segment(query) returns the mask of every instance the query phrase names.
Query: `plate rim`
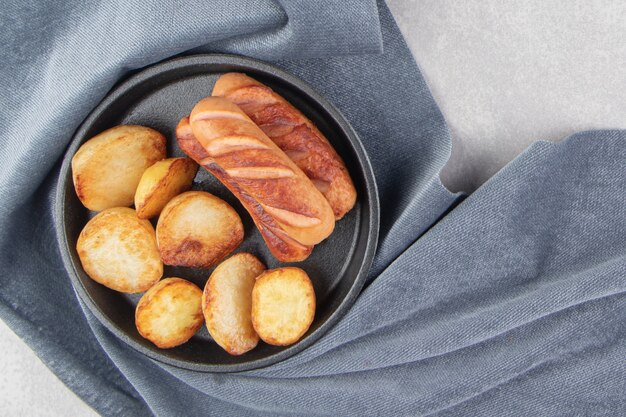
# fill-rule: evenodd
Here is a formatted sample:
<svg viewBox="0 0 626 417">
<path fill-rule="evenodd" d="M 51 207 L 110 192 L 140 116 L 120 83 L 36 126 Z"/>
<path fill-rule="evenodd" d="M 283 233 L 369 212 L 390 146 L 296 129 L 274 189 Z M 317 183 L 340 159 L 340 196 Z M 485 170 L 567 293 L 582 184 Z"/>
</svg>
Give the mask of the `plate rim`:
<svg viewBox="0 0 626 417">
<path fill-rule="evenodd" d="M 56 237 L 65 270 L 70 277 L 73 289 L 78 298 L 107 330 L 134 350 L 160 363 L 191 371 L 229 373 L 258 369 L 282 362 L 316 343 L 319 339 L 338 323 L 354 303 L 364 286 L 375 255 L 378 243 L 380 210 L 378 191 L 372 165 L 359 136 L 343 114 L 334 105 L 301 79 L 274 65 L 250 57 L 228 54 L 193 54 L 163 60 L 133 73 L 115 84 L 90 112 L 73 134 L 63 154 L 63 159 L 56 185 L 54 218 Z M 71 169 L 71 158 L 81 144 L 76 141 L 77 137 L 84 136 L 86 131 L 106 108 L 129 90 L 148 80 L 165 72 L 178 69 L 182 66 L 199 64 L 208 65 L 237 65 L 247 67 L 279 78 L 296 87 L 324 108 L 348 135 L 349 141 L 363 172 L 366 193 L 369 201 L 369 216 L 363 219 L 369 223 L 365 252 L 355 280 L 343 299 L 325 322 L 303 339 L 275 354 L 247 362 L 228 364 L 213 364 L 199 363 L 172 358 L 149 349 L 136 342 L 112 321 L 100 308 L 87 291 L 71 258 L 64 219 L 66 190 L 71 181 L 66 180 Z"/>
</svg>

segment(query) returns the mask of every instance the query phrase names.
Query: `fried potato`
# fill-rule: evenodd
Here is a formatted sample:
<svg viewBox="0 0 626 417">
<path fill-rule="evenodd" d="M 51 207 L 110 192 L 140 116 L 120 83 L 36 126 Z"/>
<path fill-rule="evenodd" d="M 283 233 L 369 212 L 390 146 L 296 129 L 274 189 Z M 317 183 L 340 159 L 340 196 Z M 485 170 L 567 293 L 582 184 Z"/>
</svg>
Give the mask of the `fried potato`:
<svg viewBox="0 0 626 417">
<path fill-rule="evenodd" d="M 174 277 L 175 278 L 166 278 L 157 283 L 142 296 L 137 306 L 135 314 L 135 321 L 137 329 L 140 335 L 153 343 L 160 348 L 171 348 L 182 344 L 188 341 L 202 325 L 204 320 L 201 307 L 202 291 L 194 284 L 186 280 Z"/>
<path fill-rule="evenodd" d="M 284 267 L 264 272 L 258 277 L 252 292 L 252 322 L 255 330 L 261 339 L 268 344 L 282 346 L 292 344 L 299 340 L 309 328 L 314 318 L 316 301 L 313 286 L 307 274 L 302 269 L 293 267 Z"/>
<path fill-rule="evenodd" d="M 157 241 L 161 257 L 164 263 L 168 265 L 208 268 L 225 258 L 230 253 L 242 242 L 244 231 L 240 217 L 232 207 L 219 198 L 207 192 L 191 191 L 180 194 L 171 200 L 162 211 L 158 221 L 156 231 Z"/>
<path fill-rule="evenodd" d="M 159 256 L 154 230 L 149 221 L 137 218 L 135 210 L 123 207 L 104 210 L 89 221 L 80 233 L 77 243 L 77 251 L 83 267 L 88 276 L 103 285 L 114 290 L 122 292 L 133 293 L 145 291 L 160 279 L 163 273 L 163 264 Z"/>
<path fill-rule="evenodd" d="M 182 158 L 171 158 L 159 161 L 148 168 L 142 175 L 134 197 L 136 211 L 139 218 L 147 219 L 159 215 L 164 207 L 172 198 L 181 193 L 190 189 L 198 168 L 197 164 L 189 158 L 180 157 Z"/>
<path fill-rule="evenodd" d="M 265 266 L 254 256 L 248 253 L 238 253 L 220 264 L 211 275 L 205 286 L 202 299 L 202 307 L 208 331 L 215 341 L 219 345 L 231 355 L 240 355 L 249 351 L 257 345 L 259 338 L 253 327 L 251 319 L 251 297 L 256 278 L 260 274 L 265 270 Z"/>
<path fill-rule="evenodd" d="M 165 137 L 157 131 L 143 126 L 121 125 L 107 130 L 90 139 L 81 146 L 72 159 L 72 172 L 75 189 L 78 197 L 85 207 L 93 211 L 99 211 L 113 207 L 123 207 L 130 206 L 133 202 L 137 186 L 142 175 L 146 169 L 166 156 Z"/>
</svg>

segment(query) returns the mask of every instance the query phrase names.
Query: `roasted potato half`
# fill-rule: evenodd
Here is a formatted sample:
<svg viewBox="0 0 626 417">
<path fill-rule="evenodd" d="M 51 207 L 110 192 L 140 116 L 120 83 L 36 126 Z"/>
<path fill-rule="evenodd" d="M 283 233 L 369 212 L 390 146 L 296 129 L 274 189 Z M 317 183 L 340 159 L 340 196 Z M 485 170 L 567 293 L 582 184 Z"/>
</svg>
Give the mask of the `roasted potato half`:
<svg viewBox="0 0 626 417">
<path fill-rule="evenodd" d="M 204 320 L 201 307 L 202 291 L 195 284 L 183 279 L 174 277 L 163 279 L 147 291 L 141 298 L 136 308 L 135 319 L 136 326 L 140 335 L 153 343 L 160 348 L 171 348 L 182 344 L 188 341 L 202 325 Z"/>
<path fill-rule="evenodd" d="M 149 288 L 160 279 L 163 273 L 163 265 L 158 252 L 154 230 L 149 221 L 137 218 L 135 210 L 123 207 L 104 210 L 89 221 L 80 233 L 77 243 L 77 251 L 83 267 L 88 276 L 103 285 L 117 291 L 130 293 L 143 292 Z"/>
<path fill-rule="evenodd" d="M 215 341 L 219 345 L 231 355 L 240 355 L 249 351 L 257 345 L 259 338 L 253 327 L 251 319 L 251 309 L 252 291 L 257 276 L 265 270 L 265 266 L 254 256 L 248 253 L 238 253 L 221 263 L 212 273 L 205 286 L 202 299 L 202 307 L 208 331 Z"/>
<path fill-rule="evenodd" d="M 244 234 L 243 226 L 240 217 L 232 207 L 219 198 L 207 192 L 191 191 L 180 194 L 171 200 L 162 211 L 158 221 L 156 230 L 157 240 L 161 258 L 165 264 L 170 265 L 204 268 L 209 268 L 226 257 L 230 253 L 242 242 Z"/>
<path fill-rule="evenodd" d="M 136 190 L 134 200 L 138 218 L 148 219 L 159 215 L 164 207 L 172 198 L 181 193 L 190 189 L 199 165 L 189 158 L 181 157 L 179 158 L 171 158 L 159 161 L 148 168 L 142 175 Z"/>
<path fill-rule="evenodd" d="M 149 167 L 166 156 L 165 137 L 157 131 L 143 126 L 121 125 L 107 130 L 95 136 L 83 144 L 72 158 L 72 172 L 75 189 L 78 197 L 85 207 L 93 211 L 99 211 L 109 208 L 130 206 L 133 202 L 136 190 L 143 173 Z"/>
<path fill-rule="evenodd" d="M 316 302 L 313 286 L 306 272 L 299 268 L 291 267 L 285 267 L 264 272 L 257 279 L 252 292 L 252 320 L 253 326 L 260 338 L 268 344 L 282 346 L 292 344 L 299 340 L 309 328 L 314 319 Z"/>
</svg>

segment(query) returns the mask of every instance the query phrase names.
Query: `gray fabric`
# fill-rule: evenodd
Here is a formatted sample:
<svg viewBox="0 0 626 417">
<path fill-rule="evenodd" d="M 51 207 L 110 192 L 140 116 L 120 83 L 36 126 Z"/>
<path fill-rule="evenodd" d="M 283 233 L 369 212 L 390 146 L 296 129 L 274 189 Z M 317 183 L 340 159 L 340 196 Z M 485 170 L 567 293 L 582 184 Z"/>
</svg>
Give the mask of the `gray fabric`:
<svg viewBox="0 0 626 417">
<path fill-rule="evenodd" d="M 142 6 L 93 2 L 25 4 L 11 1 L 0 10 L 2 57 L 0 64 L 2 78 L 0 126 L 0 250 L 0 315 L 68 386 L 103 415 L 359 415 L 625 415 L 626 333 L 626 238 L 625 172 L 626 131 L 585 132 L 556 145 L 539 142 L 455 208 L 460 198 L 442 188 L 437 175 L 450 153 L 449 136 L 444 122 L 385 5 L 368 2 L 329 2 L 317 11 L 310 1 L 284 1 L 281 6 L 262 1 L 248 1 L 244 8 L 228 2 L 142 2 Z M 160 365 L 124 346 L 79 305 L 60 261 L 51 213 L 59 159 L 75 128 L 118 78 L 128 71 L 189 49 L 196 51 L 236 52 L 276 61 L 278 65 L 306 80 L 338 106 L 358 131 L 373 162 L 381 197 L 381 240 L 369 284 L 345 318 L 314 346 L 274 367 L 238 374 L 200 374 Z"/>
</svg>

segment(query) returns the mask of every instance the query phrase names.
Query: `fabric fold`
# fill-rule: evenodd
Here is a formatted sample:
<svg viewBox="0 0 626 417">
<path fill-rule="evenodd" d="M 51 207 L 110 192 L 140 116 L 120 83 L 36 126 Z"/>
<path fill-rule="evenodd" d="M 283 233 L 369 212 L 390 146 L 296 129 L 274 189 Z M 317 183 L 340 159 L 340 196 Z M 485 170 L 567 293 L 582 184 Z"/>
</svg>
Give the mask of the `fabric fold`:
<svg viewBox="0 0 626 417">
<path fill-rule="evenodd" d="M 353 0 L 341 2 L 320 3 L 304 0 L 277 0 L 285 13 L 285 19 L 280 27 L 261 34 L 255 34 L 253 39 L 249 36 L 241 36 L 217 41 L 193 50 L 195 53 L 220 51 L 229 53 L 256 56 L 263 59 L 274 60 L 288 58 L 322 58 L 346 55 L 378 54 L 382 52 L 383 45 L 376 2 L 375 0 Z"/>
</svg>

